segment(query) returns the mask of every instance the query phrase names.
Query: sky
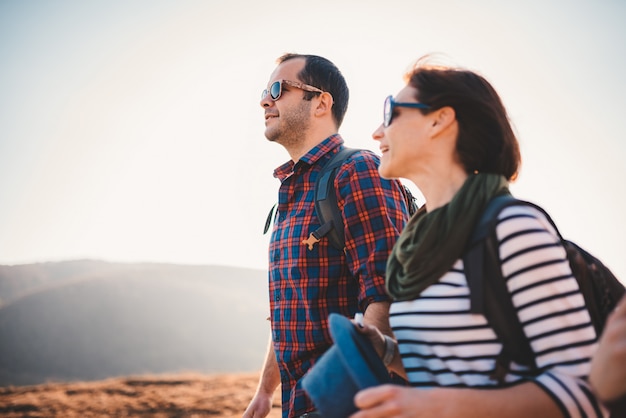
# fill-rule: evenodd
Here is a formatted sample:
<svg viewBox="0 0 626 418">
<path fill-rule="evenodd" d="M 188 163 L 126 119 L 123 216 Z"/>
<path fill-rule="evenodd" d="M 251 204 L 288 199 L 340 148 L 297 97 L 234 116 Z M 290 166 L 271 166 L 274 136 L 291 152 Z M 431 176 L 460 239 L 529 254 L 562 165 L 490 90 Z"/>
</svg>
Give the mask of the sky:
<svg viewBox="0 0 626 418">
<path fill-rule="evenodd" d="M 321 55 L 336 63 L 348 81 L 351 97 L 347 115 L 340 131 L 349 146 L 379 150 L 370 136 L 381 122 L 383 99 L 403 88 L 402 74 L 414 61 L 426 54 L 437 54 L 449 62 L 479 72 L 491 82 L 503 100 L 521 144 L 523 164 L 519 179 L 510 187 L 516 196 L 538 203 L 550 213 L 563 234 L 597 255 L 626 283 L 626 259 L 622 239 L 626 234 L 624 184 L 626 149 L 626 85 L 622 76 L 626 63 L 626 2 L 619 0 L 530 0 L 526 1 L 454 0 L 320 0 L 316 1 L 196 0 L 0 0 L 0 265 L 92 258 L 116 262 L 154 262 L 266 268 L 268 237 L 262 234 L 266 216 L 277 197 L 278 181 L 271 172 L 290 157 L 283 148 L 264 138 L 264 121 L 259 99 L 279 56 L 288 51 Z"/>
</svg>

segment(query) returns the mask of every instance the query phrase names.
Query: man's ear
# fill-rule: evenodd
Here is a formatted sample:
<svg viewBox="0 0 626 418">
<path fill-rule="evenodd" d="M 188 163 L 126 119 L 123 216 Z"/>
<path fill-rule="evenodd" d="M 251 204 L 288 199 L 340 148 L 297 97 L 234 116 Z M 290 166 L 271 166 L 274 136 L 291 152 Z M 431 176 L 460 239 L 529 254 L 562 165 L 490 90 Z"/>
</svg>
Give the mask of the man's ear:
<svg viewBox="0 0 626 418">
<path fill-rule="evenodd" d="M 316 116 L 321 116 L 332 111 L 332 107 L 334 102 L 331 94 L 327 92 L 322 92 L 318 98 L 318 103 L 315 109 Z"/>
</svg>

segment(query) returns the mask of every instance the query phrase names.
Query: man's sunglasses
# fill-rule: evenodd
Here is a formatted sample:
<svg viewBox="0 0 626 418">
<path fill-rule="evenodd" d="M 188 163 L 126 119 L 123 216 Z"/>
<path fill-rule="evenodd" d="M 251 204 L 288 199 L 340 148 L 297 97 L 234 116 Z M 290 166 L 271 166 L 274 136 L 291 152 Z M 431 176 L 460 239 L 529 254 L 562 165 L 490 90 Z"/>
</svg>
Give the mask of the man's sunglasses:
<svg viewBox="0 0 626 418">
<path fill-rule="evenodd" d="M 261 99 L 263 99 L 269 94 L 272 100 L 277 101 L 281 97 L 282 91 L 282 87 L 283 83 L 289 86 L 297 88 L 303 90 L 311 92 L 320 93 L 325 93 L 322 90 L 313 86 L 296 81 L 284 80 L 278 80 L 271 84 L 268 89 L 263 90 L 262 94 Z"/>
<path fill-rule="evenodd" d="M 394 107 L 403 107 L 425 109 L 429 109 L 430 106 L 417 102 L 396 102 L 391 95 L 385 99 L 384 106 L 384 120 L 383 124 L 385 128 L 389 126 L 392 123 Z"/>
</svg>

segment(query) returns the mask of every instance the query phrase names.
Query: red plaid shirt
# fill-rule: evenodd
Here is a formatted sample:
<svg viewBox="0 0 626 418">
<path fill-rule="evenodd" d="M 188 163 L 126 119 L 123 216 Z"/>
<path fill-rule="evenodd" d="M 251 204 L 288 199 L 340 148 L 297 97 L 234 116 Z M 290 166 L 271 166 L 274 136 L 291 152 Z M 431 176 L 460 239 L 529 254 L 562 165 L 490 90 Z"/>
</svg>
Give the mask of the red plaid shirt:
<svg viewBox="0 0 626 418">
<path fill-rule="evenodd" d="M 339 135 L 333 135 L 314 148 L 296 163 L 290 161 L 275 170 L 274 174 L 281 182 L 279 191 L 278 208 L 269 249 L 269 288 L 273 345 L 280 371 L 282 386 L 283 417 L 294 417 L 315 409 L 298 382 L 311 366 L 333 343 L 329 332 L 327 319 L 330 313 L 338 313 L 351 318 L 358 312 L 364 312 L 369 303 L 390 300 L 385 290 L 385 268 L 389 253 L 409 215 L 400 182 L 383 180 L 378 173 L 379 159 L 373 152 L 365 151 L 356 153 L 338 170 L 334 185 L 338 191 L 338 205 L 344 215 L 346 252 L 335 250 L 325 237 L 310 250 L 303 242 L 320 224 L 314 209 L 314 188 L 317 177 L 322 167 L 344 142 Z"/>
</svg>

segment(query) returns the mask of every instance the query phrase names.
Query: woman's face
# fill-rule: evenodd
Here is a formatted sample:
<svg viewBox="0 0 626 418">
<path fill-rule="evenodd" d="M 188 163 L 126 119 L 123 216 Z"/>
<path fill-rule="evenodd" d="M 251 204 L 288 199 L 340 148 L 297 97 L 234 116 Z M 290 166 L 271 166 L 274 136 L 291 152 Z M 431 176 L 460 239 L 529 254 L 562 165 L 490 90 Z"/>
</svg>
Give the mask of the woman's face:
<svg viewBox="0 0 626 418">
<path fill-rule="evenodd" d="M 380 175 L 385 178 L 411 178 L 414 174 L 418 173 L 429 153 L 428 141 L 429 137 L 428 133 L 432 118 L 428 115 L 423 115 L 419 109 L 408 107 L 394 106 L 392 113 L 392 120 L 387 128 L 382 123 L 373 134 L 373 139 L 379 141 L 382 155 L 379 170 Z M 417 103 L 416 96 L 417 90 L 410 86 L 405 86 L 394 98 L 395 102 L 402 103 Z"/>
</svg>

